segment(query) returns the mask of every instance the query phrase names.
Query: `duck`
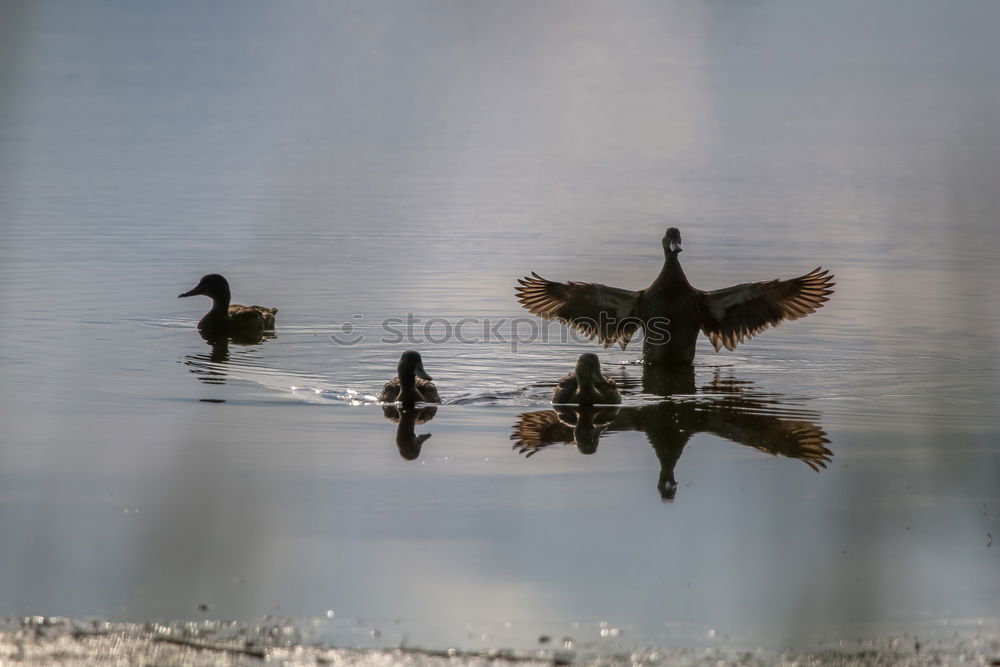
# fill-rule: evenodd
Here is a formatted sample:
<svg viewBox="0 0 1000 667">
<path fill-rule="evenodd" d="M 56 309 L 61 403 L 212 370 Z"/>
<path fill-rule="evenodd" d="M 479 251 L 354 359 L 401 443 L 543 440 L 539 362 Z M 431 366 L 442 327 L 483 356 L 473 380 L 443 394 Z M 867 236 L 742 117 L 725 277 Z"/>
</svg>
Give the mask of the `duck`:
<svg viewBox="0 0 1000 667">
<path fill-rule="evenodd" d="M 646 289 L 632 290 L 584 282 L 553 282 L 535 273 L 519 279 L 515 291 L 521 306 L 539 317 L 559 321 L 608 347 L 617 343 L 624 350 L 638 329 L 644 330 L 643 363 L 659 365 L 679 365 L 693 363 L 699 331 L 707 337 L 718 353 L 723 347 L 729 350 L 783 321 L 799 319 L 822 307 L 834 290 L 833 275 L 821 267 L 795 278 L 746 283 L 712 291 L 703 291 L 692 286 L 685 275 L 678 257 L 682 251 L 680 230 L 671 226 L 661 240 L 665 258 L 661 272 Z"/>
<path fill-rule="evenodd" d="M 552 404 L 574 404 L 584 406 L 589 406 L 597 404 L 617 404 L 621 402 L 621 396 L 616 384 L 612 379 L 601 372 L 600 360 L 596 354 L 590 353 L 583 353 L 578 359 L 575 370 L 560 380 L 553 392 Z"/>
<path fill-rule="evenodd" d="M 385 383 L 383 390 L 378 396 L 378 401 L 385 403 L 399 402 L 406 406 L 411 406 L 416 402 L 431 403 L 441 403 L 438 391 L 431 378 L 424 369 L 420 352 L 409 350 L 401 355 L 397 368 L 398 375 Z"/>
<path fill-rule="evenodd" d="M 180 294 L 178 298 L 200 295 L 209 296 L 213 301 L 212 309 L 198 322 L 198 328 L 204 337 L 211 342 L 224 341 L 231 338 L 235 341 L 250 341 L 259 342 L 265 331 L 274 330 L 277 309 L 258 306 L 246 306 L 230 303 L 231 293 L 228 281 L 221 274 L 209 274 L 202 277 L 197 286 L 187 292 Z"/>
</svg>

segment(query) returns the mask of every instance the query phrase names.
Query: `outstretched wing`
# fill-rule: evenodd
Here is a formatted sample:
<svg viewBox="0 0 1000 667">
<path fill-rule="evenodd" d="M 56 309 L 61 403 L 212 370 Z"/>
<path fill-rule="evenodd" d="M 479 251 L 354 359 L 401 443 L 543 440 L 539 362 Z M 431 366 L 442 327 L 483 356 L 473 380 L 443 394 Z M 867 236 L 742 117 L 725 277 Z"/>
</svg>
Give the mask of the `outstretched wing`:
<svg viewBox="0 0 1000 667">
<path fill-rule="evenodd" d="M 806 316 L 822 306 L 833 292 L 833 275 L 819 267 L 809 273 L 793 279 L 741 284 L 736 286 L 703 293 L 702 331 L 709 339 L 717 352 L 723 347 L 731 351 L 738 344 L 753 337 L 770 326 L 775 326 L 784 320 L 793 320 Z"/>
<path fill-rule="evenodd" d="M 618 343 L 623 350 L 640 325 L 638 317 L 638 305 L 640 292 L 606 286 L 599 284 L 576 282 L 559 283 L 547 280 L 532 271 L 532 275 L 517 280 L 520 286 L 516 288 L 518 299 L 522 306 L 534 314 L 547 319 L 556 319 L 589 337 L 596 338 L 606 347 Z"/>
</svg>

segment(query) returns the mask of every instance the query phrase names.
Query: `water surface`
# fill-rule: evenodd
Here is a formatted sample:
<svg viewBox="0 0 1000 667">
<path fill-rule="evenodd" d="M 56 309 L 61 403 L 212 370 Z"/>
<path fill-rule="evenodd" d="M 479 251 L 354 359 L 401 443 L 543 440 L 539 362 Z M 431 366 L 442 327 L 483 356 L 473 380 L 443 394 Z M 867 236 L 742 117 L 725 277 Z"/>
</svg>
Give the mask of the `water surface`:
<svg viewBox="0 0 1000 667">
<path fill-rule="evenodd" d="M 754 3 L 181 3 L 6 3 L 0 11 L 0 210 L 0 369 L 0 616 L 55 615 L 126 621 L 283 616 L 315 620 L 316 634 L 338 645 L 500 647 L 565 646 L 589 651 L 651 645 L 806 645 L 843 638 L 940 634 L 997 623 L 1000 452 L 997 269 L 1000 158 L 998 8 L 990 2 L 791 3 Z M 802 274 L 821 264 L 837 274 L 837 292 L 823 310 L 719 355 L 702 339 L 693 374 L 661 378 L 637 365 L 641 346 L 601 351 L 604 368 L 625 387 L 622 411 L 574 430 L 551 417 L 548 393 L 581 352 L 601 350 L 519 310 L 514 279 L 527 273 L 641 289 L 661 268 L 660 237 L 671 224 L 683 230 L 687 277 L 701 289 Z M 194 330 L 208 300 L 175 298 L 211 271 L 230 277 L 235 300 L 280 308 L 275 339 L 213 352 Z M 420 349 L 446 403 L 422 424 L 392 422 L 372 400 L 408 348 Z M 526 442 L 517 426 L 534 421 L 556 432 Z"/>
</svg>

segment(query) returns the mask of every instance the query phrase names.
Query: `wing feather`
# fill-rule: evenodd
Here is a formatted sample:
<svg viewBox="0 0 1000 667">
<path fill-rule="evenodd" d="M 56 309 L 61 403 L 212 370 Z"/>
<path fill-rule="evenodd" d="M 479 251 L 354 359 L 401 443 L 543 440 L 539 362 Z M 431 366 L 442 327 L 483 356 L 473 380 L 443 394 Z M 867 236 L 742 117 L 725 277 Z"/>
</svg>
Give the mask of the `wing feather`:
<svg viewBox="0 0 1000 667">
<path fill-rule="evenodd" d="M 237 326 L 250 326 L 254 327 L 258 326 L 263 330 L 270 330 L 274 329 L 275 319 L 277 312 L 277 308 L 270 308 L 258 306 L 246 306 L 235 304 L 229 306 L 228 315 L 230 321 L 236 323 Z"/>
<path fill-rule="evenodd" d="M 624 349 L 640 325 L 638 314 L 639 292 L 592 283 L 575 282 L 559 283 L 547 280 L 532 271 L 532 275 L 518 279 L 517 296 L 523 307 L 541 318 L 558 320 L 591 338 L 597 338 L 606 348 L 616 343 Z"/>
<path fill-rule="evenodd" d="M 809 273 L 793 279 L 741 284 L 728 288 L 706 292 L 703 296 L 704 311 L 702 319 L 702 330 L 718 352 L 723 347 L 729 350 L 772 326 L 776 326 L 784 320 L 795 320 L 814 312 L 825 303 L 833 292 L 833 275 L 819 267 Z"/>
</svg>

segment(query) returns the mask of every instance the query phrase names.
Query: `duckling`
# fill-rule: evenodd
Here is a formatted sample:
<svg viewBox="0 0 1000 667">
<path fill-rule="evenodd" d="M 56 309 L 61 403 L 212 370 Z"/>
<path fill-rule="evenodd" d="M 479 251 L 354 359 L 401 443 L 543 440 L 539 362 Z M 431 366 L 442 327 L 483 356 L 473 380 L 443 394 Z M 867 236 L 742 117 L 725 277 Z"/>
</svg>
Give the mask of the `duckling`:
<svg viewBox="0 0 1000 667">
<path fill-rule="evenodd" d="M 517 295 L 523 307 L 539 317 L 558 320 L 599 341 L 606 347 L 618 343 L 623 350 L 638 329 L 644 330 L 643 359 L 646 364 L 690 364 L 693 360 L 699 331 L 706 335 L 717 352 L 723 347 L 731 351 L 740 343 L 783 321 L 801 318 L 819 309 L 832 293 L 834 276 L 820 267 L 797 278 L 743 284 L 712 291 L 703 291 L 690 286 L 677 257 L 682 250 L 680 231 L 669 227 L 662 241 L 665 259 L 661 272 L 649 287 L 636 291 L 583 282 L 556 283 L 534 273 L 518 280 Z"/>
<path fill-rule="evenodd" d="M 574 404 L 583 405 L 606 404 L 616 404 L 621 402 L 621 396 L 615 382 L 609 377 L 602 374 L 599 357 L 592 353 L 585 353 L 580 355 L 574 372 L 569 374 L 559 381 L 553 392 L 552 403 L 557 404 Z"/>
<path fill-rule="evenodd" d="M 213 300 L 213 308 L 198 322 L 198 327 L 204 337 L 211 342 L 231 338 L 236 341 L 245 340 L 259 342 L 265 331 L 273 330 L 277 309 L 257 306 L 230 305 L 231 294 L 228 282 L 221 274 L 208 274 L 203 277 L 195 288 L 178 296 L 180 298 L 203 294 Z"/>
<path fill-rule="evenodd" d="M 423 367 L 421 355 L 413 350 L 402 353 L 397 367 L 398 375 L 386 383 L 378 398 L 379 402 L 401 402 L 404 406 L 411 405 L 417 402 L 434 403 L 440 403 L 440 399 L 437 389 Z"/>
</svg>

